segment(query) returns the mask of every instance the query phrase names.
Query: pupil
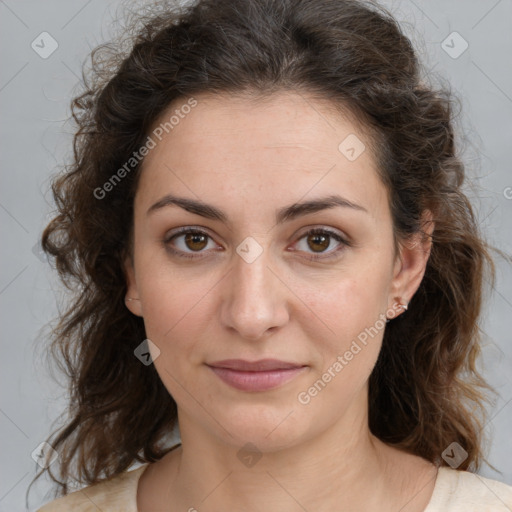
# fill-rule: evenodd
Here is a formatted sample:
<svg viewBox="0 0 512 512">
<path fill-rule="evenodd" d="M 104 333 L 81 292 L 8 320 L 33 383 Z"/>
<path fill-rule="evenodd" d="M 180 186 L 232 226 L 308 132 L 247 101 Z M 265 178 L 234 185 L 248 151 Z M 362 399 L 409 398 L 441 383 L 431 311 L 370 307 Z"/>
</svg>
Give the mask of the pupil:
<svg viewBox="0 0 512 512">
<path fill-rule="evenodd" d="M 186 243 L 189 248 L 193 250 L 198 250 L 203 249 L 206 245 L 205 240 L 206 242 L 206 236 L 202 234 L 190 234 L 190 233 L 186 235 Z M 192 245 L 197 243 L 201 244 L 201 239 L 203 243 L 204 244 L 200 247 L 189 247 L 191 243 Z"/>
<path fill-rule="evenodd" d="M 322 241 L 320 242 L 312 242 L 317 245 L 321 245 L 321 248 L 325 249 L 329 246 L 328 237 L 324 235 L 319 234 L 315 234 L 310 236 L 310 240 L 316 240 L 320 239 Z M 316 252 L 322 252 L 320 251 L 316 251 L 316 250 L 312 248 Z"/>
<path fill-rule="evenodd" d="M 206 236 L 201 234 L 190 234 L 190 233 L 186 235 L 186 243 L 189 248 L 193 250 L 200 250 L 204 248 L 206 244 Z M 328 237 L 324 235 L 318 234 L 314 234 L 309 236 L 309 241 L 312 241 L 313 245 L 320 246 L 319 250 L 313 247 L 311 248 L 316 252 L 321 252 L 329 247 Z M 190 247 L 194 245 L 199 243 L 200 247 Z"/>
</svg>

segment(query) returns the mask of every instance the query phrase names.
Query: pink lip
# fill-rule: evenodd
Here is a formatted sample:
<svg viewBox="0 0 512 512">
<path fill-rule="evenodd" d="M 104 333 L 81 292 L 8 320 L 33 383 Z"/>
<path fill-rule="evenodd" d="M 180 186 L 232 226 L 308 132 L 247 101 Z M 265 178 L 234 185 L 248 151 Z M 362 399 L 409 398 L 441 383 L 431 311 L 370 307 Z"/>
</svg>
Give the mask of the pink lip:
<svg viewBox="0 0 512 512">
<path fill-rule="evenodd" d="M 208 365 L 216 375 L 226 383 L 237 389 L 245 391 L 265 391 L 279 386 L 291 380 L 306 368 L 306 366 L 272 359 L 268 359 L 252 362 L 236 359 L 215 362 Z"/>
</svg>

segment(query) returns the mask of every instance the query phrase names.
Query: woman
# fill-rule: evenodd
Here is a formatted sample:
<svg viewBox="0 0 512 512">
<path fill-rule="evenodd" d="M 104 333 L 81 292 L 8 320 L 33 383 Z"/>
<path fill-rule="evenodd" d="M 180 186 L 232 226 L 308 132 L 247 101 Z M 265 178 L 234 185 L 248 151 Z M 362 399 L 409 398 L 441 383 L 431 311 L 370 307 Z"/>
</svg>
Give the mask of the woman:
<svg viewBox="0 0 512 512">
<path fill-rule="evenodd" d="M 469 201 L 463 193 L 464 166 L 455 155 L 450 96 L 423 83 L 412 46 L 390 14 L 373 4 L 352 0 L 203 0 L 179 13 L 162 4 L 162 11 L 144 20 L 129 56 L 95 60 L 93 79 L 73 104 L 77 126 L 74 165 L 53 184 L 59 212 L 43 233 L 43 244 L 66 283 L 81 287 L 55 332 L 54 345 L 67 365 L 71 386 L 71 421 L 48 443 L 58 452 L 59 482 L 62 496 L 39 510 L 215 511 L 220 510 L 497 511 L 512 508 L 512 487 L 473 474 L 481 462 L 482 407 L 485 384 L 475 369 L 484 278 L 495 274 L 489 248 L 479 233 Z M 87 488 L 69 493 L 68 484 L 73 476 Z M 182 443 L 172 446 L 169 437 L 177 426 Z M 144 463 L 128 472 L 133 462 Z"/>
</svg>

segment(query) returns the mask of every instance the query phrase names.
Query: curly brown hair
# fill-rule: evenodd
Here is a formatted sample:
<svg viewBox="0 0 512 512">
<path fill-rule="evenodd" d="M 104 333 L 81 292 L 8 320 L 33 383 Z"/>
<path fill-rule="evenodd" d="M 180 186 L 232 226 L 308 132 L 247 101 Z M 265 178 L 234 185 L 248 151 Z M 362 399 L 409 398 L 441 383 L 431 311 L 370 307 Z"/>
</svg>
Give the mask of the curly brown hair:
<svg viewBox="0 0 512 512">
<path fill-rule="evenodd" d="M 156 3 L 148 14 L 139 13 L 123 41 L 98 46 L 91 54 L 91 68 L 84 72 L 84 89 L 72 102 L 72 117 L 76 123 L 73 161 L 53 181 L 52 188 L 58 212 L 42 233 L 42 247 L 53 260 L 63 282 L 75 294 L 53 331 L 49 352 L 69 378 L 69 421 L 46 440 L 59 454 L 60 480 L 47 467 L 50 477 L 60 486 L 55 496 L 66 494 L 71 477 L 81 484 L 92 484 L 122 473 L 135 462 L 156 462 L 172 448 L 164 442 L 177 423 L 177 407 L 152 364 L 144 367 L 134 355 L 135 348 L 146 338 L 143 319 L 130 313 L 125 304 L 127 285 L 122 263 L 131 250 L 133 202 L 141 162 L 109 189 L 108 198 L 98 198 L 98 192 L 144 143 L 153 124 L 174 100 L 202 93 L 240 93 L 269 94 L 281 90 L 309 92 L 353 113 L 372 133 L 381 178 L 389 193 L 396 242 L 403 242 L 420 230 L 423 211 L 433 211 L 435 225 L 431 254 L 422 283 L 410 303 L 410 311 L 387 324 L 380 355 L 369 381 L 369 425 L 372 433 L 385 442 L 441 465 L 441 452 L 455 440 L 469 453 L 459 469 L 477 469 L 482 460 L 482 433 L 487 385 L 475 367 L 482 336 L 478 323 L 486 283 L 494 285 L 495 268 L 488 245 L 479 230 L 470 201 L 463 191 L 465 169 L 461 157 L 456 154 L 452 92 L 445 86 L 428 85 L 412 45 L 391 13 L 373 2 L 352 0 L 202 0 L 181 9 L 167 2 Z"/>
</svg>

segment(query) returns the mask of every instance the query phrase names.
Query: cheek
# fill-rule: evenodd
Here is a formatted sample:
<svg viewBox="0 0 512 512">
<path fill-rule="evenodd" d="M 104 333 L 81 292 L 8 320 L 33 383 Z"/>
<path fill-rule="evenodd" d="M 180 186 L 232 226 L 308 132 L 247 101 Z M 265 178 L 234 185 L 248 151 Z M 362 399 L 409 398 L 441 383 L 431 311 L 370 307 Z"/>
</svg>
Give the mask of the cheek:
<svg viewBox="0 0 512 512">
<path fill-rule="evenodd" d="M 388 275 L 378 271 L 354 272 L 355 276 L 339 279 L 335 283 L 314 291 L 310 287 L 310 299 L 307 304 L 316 315 L 314 322 L 326 334 L 319 336 L 317 331 L 308 326 L 309 320 L 303 324 L 303 330 L 309 330 L 308 335 L 309 339 L 314 340 L 315 351 L 317 355 L 317 369 L 311 379 L 311 384 L 318 381 L 318 391 L 323 397 L 319 402 L 329 402 L 333 407 L 347 401 L 365 385 L 378 357 L 386 324 L 382 316 L 385 311 L 385 305 Z"/>
<path fill-rule="evenodd" d="M 320 289 L 309 287 L 309 294 L 304 290 L 309 296 L 307 303 L 309 307 L 329 330 L 331 334 L 339 339 L 345 339 L 357 336 L 362 330 L 373 325 L 383 311 L 383 304 L 386 304 L 387 282 L 385 276 L 367 272 L 358 277 L 350 277 L 342 278 L 328 285 L 327 284 Z"/>
<path fill-rule="evenodd" d="M 201 326 L 206 316 L 204 309 L 206 301 L 198 282 L 183 279 L 168 270 L 164 271 L 156 266 L 147 267 L 147 272 L 141 272 L 141 298 L 143 305 L 143 313 L 146 336 L 159 348 L 159 355 L 154 361 L 155 368 L 167 390 L 176 401 L 183 403 L 191 399 L 185 390 L 194 391 L 194 383 L 190 369 L 191 362 L 194 358 L 194 351 L 198 337 L 198 332 L 206 332 Z"/>
<path fill-rule="evenodd" d="M 141 257 L 138 275 L 138 283 L 142 305 L 142 312 L 148 337 L 152 336 L 161 343 L 165 344 L 173 334 L 183 331 L 185 326 L 197 322 L 201 315 L 202 301 L 210 288 L 204 276 L 188 272 L 185 280 L 181 271 L 181 273 L 164 261 L 146 260 Z"/>
<path fill-rule="evenodd" d="M 369 377 L 376 363 L 380 350 L 386 323 L 382 319 L 381 298 L 383 282 L 376 279 L 347 279 L 338 281 L 336 286 L 312 296 L 309 305 L 318 315 L 323 323 L 329 327 L 324 336 L 315 336 L 312 329 L 308 334 L 318 358 L 316 367 L 297 397 L 298 404 L 305 405 L 305 412 L 319 418 L 328 410 L 336 416 L 344 412 L 356 396 L 362 396 Z"/>
</svg>

